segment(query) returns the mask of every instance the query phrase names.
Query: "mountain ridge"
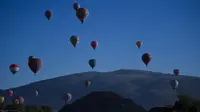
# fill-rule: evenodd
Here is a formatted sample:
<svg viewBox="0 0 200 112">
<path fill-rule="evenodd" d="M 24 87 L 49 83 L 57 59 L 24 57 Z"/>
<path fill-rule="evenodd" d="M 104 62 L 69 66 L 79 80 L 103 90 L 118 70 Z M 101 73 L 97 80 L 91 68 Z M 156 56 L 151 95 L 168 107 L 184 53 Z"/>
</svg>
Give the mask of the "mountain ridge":
<svg viewBox="0 0 200 112">
<path fill-rule="evenodd" d="M 138 104 L 143 106 L 143 107 L 148 109 L 152 107 L 161 106 L 172 103 L 177 99 L 176 97 L 177 93 L 187 94 L 196 98 L 200 98 L 200 87 L 197 85 L 200 85 L 200 78 L 191 76 L 173 76 L 172 74 L 168 74 L 149 71 L 141 70 L 123 69 L 113 71 L 105 72 L 91 72 L 75 73 L 70 75 L 66 75 L 54 78 L 47 79 L 18 87 L 12 88 L 15 92 L 14 96 L 23 96 L 28 104 L 49 104 L 53 106 L 53 108 L 58 109 L 63 103 L 61 97 L 64 92 L 68 92 L 72 94 L 73 97 L 72 102 L 79 98 L 93 91 L 111 91 L 117 93 L 125 98 L 129 98 Z M 169 81 L 173 79 L 177 79 L 180 83 L 178 88 L 175 92 L 171 89 Z M 86 89 L 84 84 L 85 80 L 91 80 L 91 86 Z M 6 94 L 7 89 L 0 93 L 6 97 L 5 101 L 9 102 L 8 99 L 9 99 Z M 40 90 L 39 96 L 35 97 L 35 92 L 36 88 Z M 153 100 L 155 102 L 149 102 Z"/>
<path fill-rule="evenodd" d="M 174 74 L 170 73 L 156 72 L 147 70 L 133 69 L 117 69 L 119 70 L 115 70 L 104 72 L 92 71 L 84 72 L 80 72 L 69 74 L 56 77 L 50 78 L 45 79 L 29 83 L 30 84 L 27 84 L 15 87 L 11 87 L 7 89 L 0 89 L 0 90 L 4 91 L 10 89 L 16 88 L 28 85 L 33 83 L 42 82 L 40 81 L 45 81 L 53 79 L 57 79 L 73 75 L 77 75 L 91 73 L 104 73 L 117 72 L 121 72 L 125 71 L 128 72 L 126 71 L 133 72 L 137 72 L 142 73 L 140 72 L 150 73 L 154 73 L 154 75 L 158 75 L 156 74 L 161 75 L 169 75 L 174 76 L 172 75 Z M 193 76 L 185 75 L 181 74 L 182 77 L 185 77 L 183 76 L 187 77 L 200 78 L 197 76 Z"/>
</svg>

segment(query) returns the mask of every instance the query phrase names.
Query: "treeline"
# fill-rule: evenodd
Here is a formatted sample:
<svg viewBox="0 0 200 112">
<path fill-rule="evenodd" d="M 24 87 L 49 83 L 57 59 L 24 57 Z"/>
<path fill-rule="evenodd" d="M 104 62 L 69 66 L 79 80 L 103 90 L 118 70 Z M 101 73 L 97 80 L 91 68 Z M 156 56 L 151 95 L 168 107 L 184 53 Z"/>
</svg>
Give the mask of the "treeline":
<svg viewBox="0 0 200 112">
<path fill-rule="evenodd" d="M 155 107 L 149 110 L 151 111 L 148 112 L 200 112 L 200 100 L 197 100 L 189 96 L 185 95 L 178 95 L 177 98 L 178 96 L 178 101 L 177 101 L 172 105 L 168 105 L 165 107 Z"/>
<path fill-rule="evenodd" d="M 107 100 L 106 102 L 104 101 L 101 103 L 99 103 L 99 101 L 95 103 L 97 106 L 94 105 L 94 102 L 92 105 L 94 106 L 90 106 L 91 104 L 91 102 L 89 103 L 88 99 L 86 99 L 78 100 L 73 103 L 72 104 L 63 106 L 68 108 L 60 108 L 62 109 L 58 111 L 61 112 L 73 112 L 78 109 L 81 109 L 82 111 L 83 112 L 101 112 L 99 111 L 93 111 L 96 110 L 102 110 L 106 111 L 109 109 L 113 109 L 116 112 L 132 112 L 137 110 L 137 112 L 144 112 L 144 108 L 143 110 L 141 106 L 140 109 L 138 106 L 131 101 L 127 102 L 123 102 L 123 106 L 113 105 L 115 104 L 110 102 L 116 102 L 121 101 L 117 99 L 116 96 L 114 100 Z M 149 110 L 149 112 L 200 112 L 200 100 L 193 99 L 192 97 L 185 95 L 177 95 L 178 99 L 174 104 L 165 106 L 166 107 L 155 107 Z M 4 112 L 4 110 L 7 110 L 7 112 L 18 112 L 52 112 L 52 108 L 49 106 L 37 106 L 33 105 L 17 104 L 13 103 L 13 104 L 6 105 L 3 103 L 1 104 L 0 105 L 0 112 Z M 94 99 L 95 99 L 99 97 L 99 94 L 98 97 L 96 95 Z M 108 108 L 107 106 L 111 106 Z M 112 96 L 108 96 L 111 97 L 112 99 Z M 110 104 L 112 104 L 112 105 L 108 105 Z M 91 100 L 90 97 L 89 99 Z M 81 101 L 82 103 L 79 102 Z M 82 106 L 85 105 L 87 106 Z M 88 107 L 87 105 L 88 103 Z M 146 110 L 145 112 L 147 112 Z"/>
<path fill-rule="evenodd" d="M 12 112 L 16 111 L 23 112 L 52 112 L 52 108 L 49 106 L 39 106 L 31 105 L 17 104 L 10 104 L 8 105 L 0 104 L 0 112 L 6 110 L 7 112 L 11 112 L 12 110 Z"/>
</svg>

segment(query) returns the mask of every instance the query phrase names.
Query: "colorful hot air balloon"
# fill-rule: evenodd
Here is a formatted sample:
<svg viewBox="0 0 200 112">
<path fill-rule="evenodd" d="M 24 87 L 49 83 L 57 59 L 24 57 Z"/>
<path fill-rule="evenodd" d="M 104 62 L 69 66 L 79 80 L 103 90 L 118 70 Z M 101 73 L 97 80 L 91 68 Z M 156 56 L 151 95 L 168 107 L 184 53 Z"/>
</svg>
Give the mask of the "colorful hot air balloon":
<svg viewBox="0 0 200 112">
<path fill-rule="evenodd" d="M 88 62 L 88 63 L 92 69 L 96 66 L 96 59 L 90 59 Z"/>
<path fill-rule="evenodd" d="M 70 100 L 71 102 L 72 96 L 70 93 L 64 93 L 63 98 L 64 101 L 65 99 L 65 103 L 68 104 L 69 104 Z"/>
<path fill-rule="evenodd" d="M 0 104 L 3 104 L 4 102 L 4 97 L 2 96 L 0 96 Z"/>
<path fill-rule="evenodd" d="M 30 56 L 29 55 L 28 60 L 34 59 L 36 57 L 32 56 Z"/>
<path fill-rule="evenodd" d="M 79 38 L 78 36 L 74 35 L 73 34 L 70 38 L 70 41 L 74 47 L 75 48 L 77 44 L 78 44 L 80 39 Z"/>
<path fill-rule="evenodd" d="M 85 86 L 88 87 L 90 86 L 91 82 L 88 80 L 85 81 Z"/>
<path fill-rule="evenodd" d="M 45 12 L 46 19 L 47 18 L 49 21 L 51 19 L 53 14 L 52 11 L 48 10 Z"/>
<path fill-rule="evenodd" d="M 87 8 L 79 8 L 76 12 L 77 19 L 78 18 L 81 22 L 82 24 L 88 16 L 89 14 L 89 13 Z"/>
<path fill-rule="evenodd" d="M 8 96 L 11 96 L 9 97 L 13 96 L 13 91 L 12 90 L 8 90 Z"/>
<path fill-rule="evenodd" d="M 15 99 L 14 103 L 17 104 L 19 104 L 19 99 Z"/>
<path fill-rule="evenodd" d="M 35 58 L 31 59 L 30 59 L 28 63 L 29 67 L 34 74 L 36 75 L 36 72 L 37 74 L 40 70 L 42 66 L 42 62 L 41 59 Z"/>
<path fill-rule="evenodd" d="M 11 64 L 9 68 L 12 73 L 15 74 L 19 71 L 19 66 L 16 64 Z"/>
<path fill-rule="evenodd" d="M 137 41 L 136 44 L 139 49 L 141 48 L 139 47 L 141 47 L 143 43 L 141 41 Z"/>
<path fill-rule="evenodd" d="M 23 104 L 24 103 L 24 99 L 21 95 L 18 99 L 20 104 Z"/>
<path fill-rule="evenodd" d="M 80 6 L 77 2 L 73 4 L 73 7 L 76 12 L 80 7 Z"/>
<path fill-rule="evenodd" d="M 91 44 L 92 48 L 95 50 L 98 45 L 98 42 L 96 41 L 92 41 Z"/>
<path fill-rule="evenodd" d="M 178 86 L 179 84 L 180 83 L 176 80 L 171 80 L 170 83 L 171 86 L 174 91 Z"/>
<path fill-rule="evenodd" d="M 178 76 L 179 74 L 179 69 L 174 69 L 173 71 L 174 75 Z"/>
<path fill-rule="evenodd" d="M 152 58 L 152 56 L 150 54 L 146 53 L 145 52 L 142 56 L 142 60 L 147 67 L 150 62 Z"/>
</svg>

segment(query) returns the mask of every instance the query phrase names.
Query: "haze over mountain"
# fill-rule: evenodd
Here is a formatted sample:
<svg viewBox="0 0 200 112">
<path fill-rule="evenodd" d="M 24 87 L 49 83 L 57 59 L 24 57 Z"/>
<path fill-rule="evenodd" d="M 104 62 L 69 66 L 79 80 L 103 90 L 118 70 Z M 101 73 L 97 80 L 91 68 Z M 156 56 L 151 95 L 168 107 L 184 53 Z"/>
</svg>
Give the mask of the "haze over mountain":
<svg viewBox="0 0 200 112">
<path fill-rule="evenodd" d="M 122 69 L 117 71 L 107 72 L 87 72 L 74 74 L 60 77 L 41 81 L 29 84 L 24 86 L 18 87 L 13 89 L 15 93 L 13 97 L 20 96 L 18 95 L 25 97 L 25 103 L 29 104 L 46 105 L 51 105 L 54 109 L 58 109 L 65 104 L 61 97 L 64 92 L 68 92 L 72 94 L 73 99 L 72 102 L 79 98 L 92 92 L 93 91 L 111 91 L 116 93 L 124 97 L 133 99 L 133 101 L 147 109 L 157 106 L 163 106 L 174 103 L 175 100 L 177 100 L 176 95 L 179 94 L 186 94 L 191 96 L 195 98 L 200 98 L 200 77 L 184 76 L 174 76 L 171 74 L 167 74 L 148 71 L 138 70 L 126 70 Z M 179 88 L 175 91 L 172 90 L 168 82 L 173 79 L 177 79 L 179 82 Z M 86 80 L 91 80 L 91 86 L 88 88 L 85 87 L 84 82 Z M 40 91 L 39 96 L 35 97 L 35 91 L 37 87 Z M 1 95 L 6 95 L 6 90 L 2 92 L 1 91 Z M 10 98 L 6 97 L 6 101 L 9 102 Z"/>
</svg>

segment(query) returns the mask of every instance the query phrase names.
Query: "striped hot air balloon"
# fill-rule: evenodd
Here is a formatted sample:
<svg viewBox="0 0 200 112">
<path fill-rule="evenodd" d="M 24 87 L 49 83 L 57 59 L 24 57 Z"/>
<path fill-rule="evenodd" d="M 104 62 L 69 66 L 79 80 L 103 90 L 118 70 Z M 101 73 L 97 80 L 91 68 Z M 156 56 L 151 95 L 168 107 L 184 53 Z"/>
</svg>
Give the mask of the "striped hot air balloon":
<svg viewBox="0 0 200 112">
<path fill-rule="evenodd" d="M 9 68 L 12 73 L 15 74 L 19 71 L 19 66 L 16 64 L 11 64 Z"/>
</svg>

